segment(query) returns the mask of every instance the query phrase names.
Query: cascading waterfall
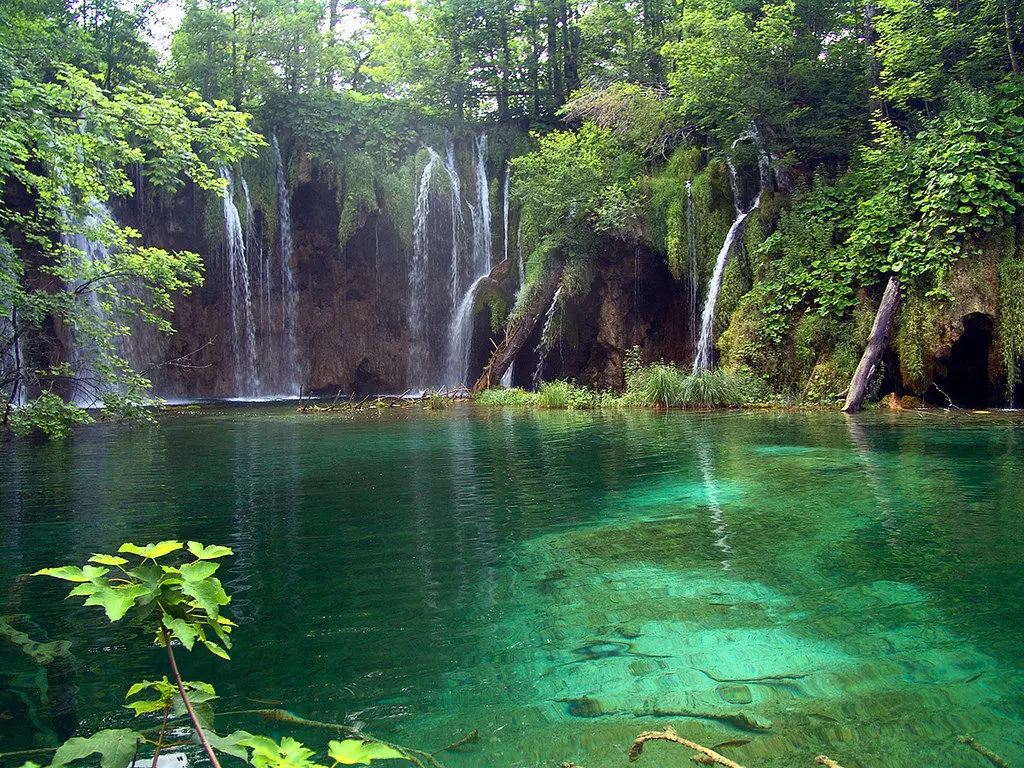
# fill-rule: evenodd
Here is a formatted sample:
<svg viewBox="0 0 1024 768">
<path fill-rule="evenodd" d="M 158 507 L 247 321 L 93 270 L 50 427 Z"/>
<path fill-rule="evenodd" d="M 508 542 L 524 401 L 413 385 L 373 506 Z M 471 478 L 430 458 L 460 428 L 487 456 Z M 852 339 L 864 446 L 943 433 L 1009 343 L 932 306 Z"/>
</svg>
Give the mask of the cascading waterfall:
<svg viewBox="0 0 1024 768">
<path fill-rule="evenodd" d="M 463 224 L 461 185 L 455 164 L 455 147 L 454 142 L 449 142 L 446 150 L 444 167 L 450 181 L 451 225 L 451 239 L 450 262 L 451 278 L 450 291 L 451 303 L 454 307 L 460 296 L 460 281 L 459 254 L 461 235 Z"/>
<path fill-rule="evenodd" d="M 227 260 L 226 266 L 231 307 L 232 351 L 235 363 L 235 393 L 244 396 L 258 395 L 261 389 L 256 364 L 256 336 L 252 313 L 252 300 L 249 267 L 247 259 L 244 234 L 235 198 L 235 186 L 233 176 L 227 167 L 222 166 L 219 171 L 221 177 L 227 181 L 227 189 L 222 201 L 225 224 L 225 248 Z"/>
<path fill-rule="evenodd" d="M 522 244 L 522 217 L 520 217 L 517 229 L 517 255 L 519 278 L 520 287 L 525 284 L 525 263 Z"/>
<path fill-rule="evenodd" d="M 510 185 L 511 177 L 510 168 L 506 165 L 502 194 L 503 200 L 503 260 L 507 260 L 509 256 L 509 235 Z"/>
<path fill-rule="evenodd" d="M 716 259 L 713 273 L 710 280 L 701 319 L 701 326 L 693 368 L 694 373 L 710 369 L 712 356 L 712 332 L 716 305 L 727 260 L 734 243 L 750 213 L 759 207 L 761 197 L 770 179 L 769 162 L 760 144 L 760 136 L 752 129 L 740 136 L 731 144 L 733 150 L 740 141 L 751 140 L 758 146 L 759 186 L 758 193 L 750 207 L 744 211 L 739 194 L 737 172 L 730 156 L 727 160 L 736 218 L 728 231 L 722 247 Z"/>
<path fill-rule="evenodd" d="M 486 166 L 487 133 L 478 135 L 474 144 L 475 156 L 476 203 L 469 206 L 471 212 L 473 237 L 469 265 L 471 283 L 459 301 L 451 320 L 444 383 L 450 387 L 467 384 L 470 348 L 472 335 L 474 298 L 477 288 L 490 272 L 492 243 L 490 200 Z"/>
<path fill-rule="evenodd" d="M 287 394 L 301 394 L 302 375 L 297 334 L 299 300 L 292 263 L 293 253 L 292 224 L 289 198 L 284 167 L 276 135 L 272 135 L 278 196 L 279 220 L 279 247 L 281 286 L 281 309 L 282 325 L 286 342 L 286 349 L 282 361 L 282 382 Z M 268 283 L 269 281 L 269 259 L 267 263 Z"/>
<path fill-rule="evenodd" d="M 475 143 L 475 160 L 477 205 L 471 208 L 473 215 L 473 239 L 472 272 L 474 278 L 487 274 L 491 267 L 492 246 L 491 217 L 489 187 L 486 170 L 487 133 L 483 132 L 477 136 Z"/>
<path fill-rule="evenodd" d="M 410 300 L 409 310 L 410 344 L 407 385 L 414 392 L 442 386 L 451 388 L 468 383 L 476 293 L 491 269 L 492 243 L 490 193 L 486 170 L 487 135 L 481 132 L 472 143 L 474 171 L 472 182 L 464 185 L 459 177 L 455 141 L 450 142 L 442 156 L 432 148 L 426 147 L 429 157 L 420 178 L 413 216 L 413 244 L 409 268 Z M 448 200 L 443 203 L 436 199 L 440 192 L 433 180 L 440 166 L 448 177 Z"/>
<path fill-rule="evenodd" d="M 11 404 L 19 407 L 24 405 L 27 400 L 24 382 L 25 361 L 17 310 L 13 305 L 7 304 L 0 307 L 0 341 L 3 345 L 3 352 L 0 361 L 0 380 L 10 385 L 10 393 L 4 393 Z M 0 265 L 13 264 L 11 245 L 0 235 Z M 9 280 L 18 280 L 17 275 L 4 266 L 5 278 Z"/>
<path fill-rule="evenodd" d="M 547 356 L 553 343 L 553 323 L 561 298 L 562 286 L 559 286 L 554 295 L 545 316 L 545 322 L 542 328 L 540 340 L 535 350 L 538 357 L 537 365 L 533 375 L 533 386 L 535 390 L 539 388 L 542 379 L 543 371 Z"/>
<path fill-rule="evenodd" d="M 411 389 L 424 388 L 429 384 L 427 380 L 427 360 L 429 351 L 428 336 L 428 295 L 429 239 L 430 190 L 433 173 L 440 158 L 436 151 L 427 146 L 429 157 L 421 175 L 413 218 L 413 244 L 409 278 L 410 288 L 410 315 L 409 320 L 411 339 L 408 367 L 408 384 Z"/>
<path fill-rule="evenodd" d="M 453 316 L 448 351 L 448 364 L 446 374 L 446 384 L 450 387 L 471 384 L 466 381 L 468 365 L 469 346 L 471 339 L 472 321 L 476 290 L 480 284 L 488 275 L 484 274 L 477 278 L 471 285 L 464 295 Z"/>
<path fill-rule="evenodd" d="M 101 368 L 109 368 L 111 350 L 125 358 L 124 338 L 113 339 L 114 348 L 106 347 L 97 335 L 106 335 L 99 327 L 116 319 L 116 307 L 112 308 L 102 302 L 95 290 L 85 290 L 75 298 L 85 304 L 76 310 L 77 320 L 72 319 L 70 363 L 76 377 L 70 396 L 71 400 L 80 406 L 89 407 L 97 405 L 100 396 L 109 386 L 98 379 L 97 363 Z M 88 273 L 100 273 L 111 255 L 109 246 L 98 240 L 91 239 L 86 233 L 93 232 L 100 233 L 113 219 L 108 205 L 91 199 L 84 219 L 75 221 L 77 233 L 62 233 L 60 240 L 72 259 L 77 259 Z M 79 281 L 70 286 L 77 291 L 85 287 L 85 282 Z"/>
<path fill-rule="evenodd" d="M 686 212 L 687 250 L 690 295 L 689 296 L 689 307 L 691 348 L 697 352 L 700 327 L 698 322 L 699 312 L 699 268 L 697 252 L 696 227 L 696 217 L 692 185 L 692 181 L 688 180 L 686 186 L 687 205 Z"/>
</svg>

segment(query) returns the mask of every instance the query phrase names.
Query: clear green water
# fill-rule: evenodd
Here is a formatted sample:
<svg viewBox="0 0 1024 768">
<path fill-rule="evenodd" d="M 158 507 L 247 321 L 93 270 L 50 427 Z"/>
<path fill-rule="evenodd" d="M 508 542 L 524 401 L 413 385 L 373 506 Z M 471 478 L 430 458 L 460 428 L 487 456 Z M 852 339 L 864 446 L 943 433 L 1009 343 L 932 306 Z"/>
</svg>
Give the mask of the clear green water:
<svg viewBox="0 0 1024 768">
<path fill-rule="evenodd" d="M 709 745 L 750 740 L 721 750 L 748 767 L 809 766 L 823 751 L 848 767 L 985 766 L 985 760 L 955 740 L 967 732 L 1011 763 L 1024 766 L 1024 480 L 1024 417 L 901 414 L 848 420 L 839 414 L 737 413 L 581 413 L 455 409 L 441 413 L 398 411 L 351 416 L 298 416 L 283 408 L 217 410 L 166 418 L 159 430 L 98 425 L 63 446 L 13 442 L 0 446 L 0 615 L 25 614 L 41 636 L 72 639 L 81 728 L 130 725 L 120 697 L 131 681 L 164 673 L 161 656 L 128 628 L 106 626 L 99 611 L 62 604 L 63 586 L 46 580 L 18 580 L 18 574 L 112 550 L 121 542 L 177 537 L 231 545 L 237 554 L 225 571 L 238 643 L 229 664 L 194 654 L 183 659 L 184 676 L 216 683 L 222 710 L 250 709 L 269 699 L 307 718 L 354 724 L 382 737 L 432 750 L 479 728 L 480 743 L 440 758 L 446 766 L 624 766 L 627 746 L 640 731 L 672 725 L 683 735 Z M 32 674 L 0 649 L 0 751 L 28 745 L 47 722 L 30 723 Z M 644 752 L 642 766 L 685 765 L 681 749 L 657 743 Z M 221 729 L 262 727 L 249 717 L 222 717 Z M 325 744 L 328 734 L 308 729 L 294 734 L 313 744 Z"/>
</svg>

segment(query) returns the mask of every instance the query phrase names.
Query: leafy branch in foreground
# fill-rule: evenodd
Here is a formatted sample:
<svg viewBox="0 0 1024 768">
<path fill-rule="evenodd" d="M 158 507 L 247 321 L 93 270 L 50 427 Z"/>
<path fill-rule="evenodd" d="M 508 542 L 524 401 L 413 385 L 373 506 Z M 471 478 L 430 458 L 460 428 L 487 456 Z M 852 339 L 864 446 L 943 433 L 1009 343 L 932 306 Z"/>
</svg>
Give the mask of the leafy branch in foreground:
<svg viewBox="0 0 1024 768">
<path fill-rule="evenodd" d="M 438 764 L 425 753 L 405 749 L 353 731 L 354 738 L 328 742 L 328 766 L 313 762 L 314 752 L 289 736 L 278 741 L 241 730 L 221 737 L 213 731 L 213 712 L 210 702 L 217 697 L 213 687 L 206 682 L 190 682 L 182 680 L 173 648 L 173 640 L 191 651 L 197 643 L 225 660 L 231 647 L 230 633 L 236 625 L 220 612 L 231 601 L 216 574 L 221 564 L 215 561 L 234 553 L 228 547 L 168 540 L 145 545 L 123 544 L 116 554 L 93 554 L 83 567 L 69 565 L 38 570 L 32 576 L 49 576 L 75 584 L 68 597 L 85 597 L 84 605 L 102 607 L 112 624 L 130 615 L 154 633 L 157 644 L 166 649 L 173 680 L 141 681 L 129 687 L 126 706 L 138 715 L 163 713 L 156 741 L 150 741 L 145 734 L 128 729 L 107 729 L 87 737 L 71 738 L 57 749 L 49 768 L 60 768 L 75 760 L 99 754 L 102 768 L 124 768 L 136 759 L 142 742 L 155 746 L 151 764 L 155 767 L 171 715 L 189 717 L 196 735 L 214 768 L 221 768 L 216 752 L 233 755 L 258 768 L 334 768 L 339 765 L 367 764 L 377 759 L 402 759 L 422 768 L 421 756 L 434 766 Z"/>
</svg>

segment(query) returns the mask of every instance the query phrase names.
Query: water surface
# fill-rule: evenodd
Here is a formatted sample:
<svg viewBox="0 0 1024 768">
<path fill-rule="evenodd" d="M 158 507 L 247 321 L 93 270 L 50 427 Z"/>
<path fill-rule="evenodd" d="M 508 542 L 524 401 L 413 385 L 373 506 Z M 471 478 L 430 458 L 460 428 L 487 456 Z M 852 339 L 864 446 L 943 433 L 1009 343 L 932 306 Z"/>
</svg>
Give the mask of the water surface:
<svg viewBox="0 0 1024 768">
<path fill-rule="evenodd" d="M 100 611 L 62 603 L 63 585 L 18 575 L 116 549 L 121 542 L 181 538 L 228 545 L 236 551 L 223 574 L 238 628 L 230 664 L 194 652 L 180 660 L 186 677 L 214 682 L 223 712 L 277 705 L 314 720 L 350 724 L 410 746 L 436 750 L 478 728 L 480 743 L 438 757 L 445 766 L 621 766 L 636 734 L 671 725 L 682 735 L 709 745 L 737 742 L 721 750 L 750 768 L 807 765 L 824 752 L 848 767 L 984 766 L 956 737 L 968 733 L 1013 764 L 1024 765 L 1024 582 L 1022 577 L 1024 420 L 1019 415 L 985 416 L 752 413 L 579 413 L 452 408 L 442 413 L 392 409 L 368 414 L 297 415 L 285 407 L 232 408 L 168 415 L 158 429 L 98 424 L 63 445 L 11 441 L 0 447 L 0 611 L 41 639 L 70 639 L 79 731 L 137 725 L 120 705 L 130 682 L 164 674 L 163 657 L 132 628 L 106 625 Z M 39 698 L 39 674 L 0 645 L 0 752 L 52 739 L 53 724 Z M 219 719 L 221 731 L 241 727 L 325 744 L 328 731 L 287 729 L 237 714 Z M 652 744 L 641 764 L 678 767 L 687 754 L 671 744 Z"/>
</svg>

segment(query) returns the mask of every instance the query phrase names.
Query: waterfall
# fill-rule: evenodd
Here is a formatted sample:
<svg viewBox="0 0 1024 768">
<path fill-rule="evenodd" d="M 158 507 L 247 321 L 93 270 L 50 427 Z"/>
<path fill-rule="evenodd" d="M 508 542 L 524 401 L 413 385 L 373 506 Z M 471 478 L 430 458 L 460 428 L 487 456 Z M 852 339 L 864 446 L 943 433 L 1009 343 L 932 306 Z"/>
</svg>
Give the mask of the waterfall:
<svg viewBox="0 0 1024 768">
<path fill-rule="evenodd" d="M 450 387 L 456 387 L 464 384 L 468 386 L 472 382 L 467 382 L 469 346 L 471 341 L 472 322 L 475 294 L 479 285 L 488 275 L 484 274 L 477 278 L 471 285 L 454 313 L 449 340 L 448 356 L 444 382 Z"/>
<path fill-rule="evenodd" d="M 475 159 L 476 205 L 470 204 L 473 238 L 469 264 L 471 283 L 457 304 L 451 319 L 448 341 L 448 351 L 444 369 L 446 384 L 451 387 L 466 383 L 469 373 L 469 355 L 472 338 L 474 297 L 477 287 L 490 272 L 492 240 L 489 188 L 486 172 L 487 133 L 483 131 L 474 141 Z"/>
<path fill-rule="evenodd" d="M 760 137 L 753 128 L 734 140 L 731 148 L 735 149 L 736 145 L 742 141 L 753 140 L 758 148 L 759 187 L 757 195 L 749 208 L 744 209 L 741 203 L 736 169 L 731 157 L 727 157 L 730 181 L 736 218 L 728 231 L 722 247 L 716 259 L 713 273 L 709 283 L 701 320 L 701 325 L 693 368 L 694 373 L 710 369 L 712 353 L 712 334 L 716 305 L 727 260 L 733 245 L 742 228 L 743 223 L 752 211 L 758 208 L 762 194 L 770 181 L 769 162 L 760 144 Z"/>
<path fill-rule="evenodd" d="M 507 389 L 514 387 L 513 380 L 514 360 L 507 368 L 500 381 L 501 386 Z"/>
<path fill-rule="evenodd" d="M 227 180 L 227 190 L 222 200 L 225 223 L 225 248 L 227 260 L 226 266 L 231 310 L 232 349 L 235 365 L 235 393 L 239 395 L 256 395 L 261 389 L 256 364 L 256 343 L 255 326 L 252 315 L 252 301 L 250 277 L 243 230 L 235 198 L 235 186 L 233 176 L 227 167 L 221 166 L 219 170 L 221 178 Z"/>
<path fill-rule="evenodd" d="M 428 294 L 429 239 L 430 189 L 432 176 L 439 159 L 437 152 L 428 146 L 429 159 L 421 175 L 413 218 L 413 244 L 409 278 L 410 288 L 410 316 L 409 320 L 411 337 L 407 384 L 410 389 L 424 389 L 429 383 L 427 379 L 427 357 L 429 352 L 427 319 L 428 311 Z"/>
<path fill-rule="evenodd" d="M 491 255 L 492 243 L 489 189 L 485 166 L 487 143 L 487 133 L 483 132 L 477 136 L 474 144 L 475 154 L 475 172 L 477 204 L 470 207 L 473 220 L 473 249 L 471 261 L 471 271 L 474 277 L 488 273 L 491 267 Z"/>
<path fill-rule="evenodd" d="M 276 135 L 272 135 L 272 139 L 278 195 L 281 290 L 281 313 L 286 349 L 281 361 L 283 370 L 282 381 L 287 394 L 301 394 L 302 378 L 297 333 L 299 296 L 296 287 L 292 263 L 293 253 L 292 224 L 289 198 L 284 167 Z M 267 270 L 269 280 L 269 260 Z"/>
<path fill-rule="evenodd" d="M 525 263 L 522 245 L 522 217 L 520 217 L 517 229 L 517 255 L 519 279 L 520 287 L 525 284 Z"/>
<path fill-rule="evenodd" d="M 510 199 L 509 201 L 511 175 L 510 174 L 510 167 L 506 164 L 502 195 L 503 199 L 503 260 L 507 260 L 509 256 L 509 221 Z"/>
<path fill-rule="evenodd" d="M 458 300 L 460 295 L 460 277 L 459 250 L 463 225 L 461 185 L 455 164 L 455 147 L 454 142 L 450 141 L 446 149 L 444 167 L 450 181 L 451 233 L 450 266 L 450 299 L 453 307 Z"/>
<path fill-rule="evenodd" d="M 13 304 L 0 305 L 0 336 L 3 346 L 0 362 L 0 381 L 11 387 L 9 394 L 5 393 L 5 399 L 15 406 L 22 406 L 27 401 L 25 387 L 25 362 L 17 309 Z M 0 234 L 0 261 L 4 274 L 4 279 L 15 281 L 19 279 L 15 272 L 6 266 L 13 263 L 13 251 L 7 240 Z"/>
<path fill-rule="evenodd" d="M 544 365 L 553 342 L 552 334 L 553 322 L 561 297 L 562 287 L 559 286 L 546 313 L 540 339 L 535 351 L 538 356 L 538 362 L 533 377 L 533 389 L 538 389 L 542 379 Z"/>
<path fill-rule="evenodd" d="M 687 180 L 686 185 L 687 206 L 686 211 L 687 250 L 689 281 L 689 318 L 691 347 L 695 353 L 698 347 L 699 329 L 698 319 L 699 307 L 699 266 L 697 256 L 696 225 L 696 218 L 692 185 L 692 180 Z"/>
<path fill-rule="evenodd" d="M 452 387 L 467 383 L 474 322 L 474 306 L 477 290 L 490 271 L 492 242 L 490 198 L 486 167 L 487 134 L 481 132 L 472 143 L 474 174 L 473 182 L 464 185 L 458 171 L 455 141 L 449 142 L 442 157 L 432 148 L 426 147 L 429 157 L 419 181 L 413 216 L 413 240 L 409 271 L 410 293 L 409 322 L 411 338 L 407 385 L 412 391 L 442 386 Z M 438 204 L 438 190 L 432 190 L 433 177 L 441 167 L 447 175 L 449 191 L 447 203 Z M 469 219 L 462 215 L 467 209 Z"/>
<path fill-rule="evenodd" d="M 104 265 L 110 257 L 110 247 L 100 239 L 93 239 L 91 233 L 100 238 L 104 229 L 114 222 L 109 206 L 97 200 L 90 200 L 84 218 L 71 220 L 67 212 L 63 211 L 63 217 L 74 225 L 75 233 L 63 232 L 60 240 L 68 256 L 68 262 L 78 261 L 86 279 L 74 281 L 70 286 L 75 292 L 75 308 L 69 313 L 71 336 L 70 363 L 75 376 L 70 395 L 70 400 L 83 407 L 97 406 L 101 394 L 112 389 L 109 379 L 113 366 L 111 355 L 116 353 L 124 358 L 125 341 L 120 335 L 107 339 L 108 329 L 112 323 L 118 323 L 117 308 L 108 301 L 101 301 L 98 291 L 107 280 L 98 280 L 88 286 L 89 280 L 104 273 Z"/>
</svg>

